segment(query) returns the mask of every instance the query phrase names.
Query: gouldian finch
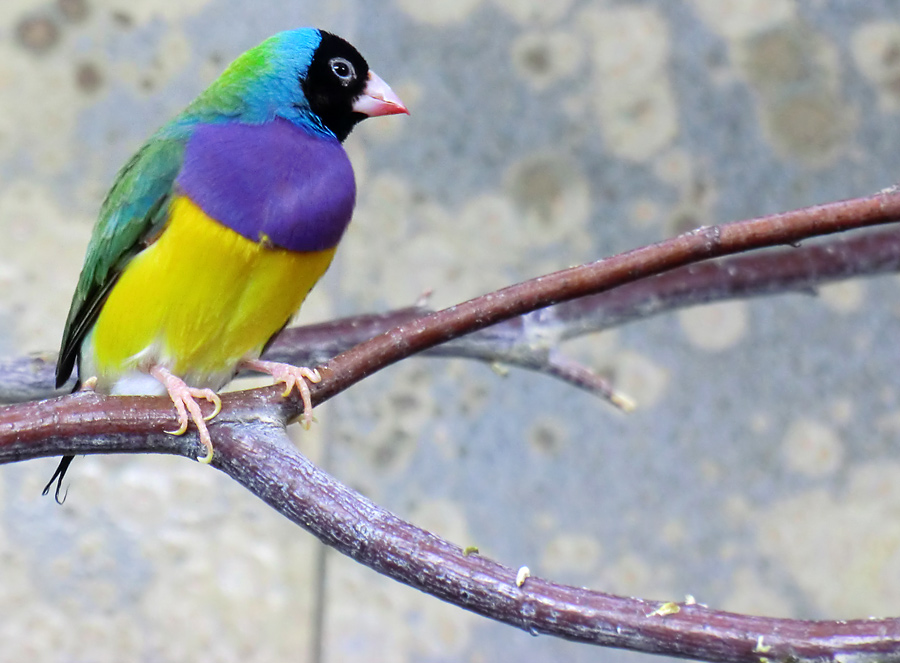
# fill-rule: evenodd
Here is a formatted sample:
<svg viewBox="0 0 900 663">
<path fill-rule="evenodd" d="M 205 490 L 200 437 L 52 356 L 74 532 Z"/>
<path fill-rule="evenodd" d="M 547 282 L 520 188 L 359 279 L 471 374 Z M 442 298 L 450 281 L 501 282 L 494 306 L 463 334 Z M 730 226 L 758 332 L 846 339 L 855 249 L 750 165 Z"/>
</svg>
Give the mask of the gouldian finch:
<svg viewBox="0 0 900 663">
<path fill-rule="evenodd" d="M 177 412 L 180 435 L 192 421 L 205 448 L 201 461 L 210 462 L 214 453 L 206 422 L 222 407 L 217 393 L 241 368 L 268 373 L 286 385 L 285 396 L 296 386 L 304 400 L 306 426 L 312 419 L 307 381 L 320 380 L 315 370 L 259 360 L 266 345 L 289 321 L 330 264 L 355 207 L 355 181 L 351 164 L 341 144 L 358 122 L 368 117 L 409 112 L 402 102 L 351 44 L 328 32 L 305 28 L 279 33 L 241 55 L 180 114 L 156 132 L 121 169 L 100 210 L 65 327 L 56 373 L 58 387 L 68 380 L 77 362 L 80 382 L 112 395 L 169 395 Z M 61 480 L 72 457 L 66 457 L 53 477 Z M 204 416 L 198 400 L 210 401 L 212 412 Z"/>
</svg>

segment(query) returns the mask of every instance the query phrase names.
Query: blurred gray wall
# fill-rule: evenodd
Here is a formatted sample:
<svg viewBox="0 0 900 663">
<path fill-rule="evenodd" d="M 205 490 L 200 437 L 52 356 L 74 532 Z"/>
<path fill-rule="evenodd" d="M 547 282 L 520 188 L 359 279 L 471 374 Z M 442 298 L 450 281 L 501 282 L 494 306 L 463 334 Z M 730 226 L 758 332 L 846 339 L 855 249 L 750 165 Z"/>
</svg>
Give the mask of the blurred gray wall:
<svg viewBox="0 0 900 663">
<path fill-rule="evenodd" d="M 347 142 L 361 190 L 355 221 L 332 269 L 301 312 L 301 322 L 408 305 L 432 287 L 434 306 L 451 304 L 512 282 L 659 240 L 689 228 L 870 193 L 895 183 L 900 172 L 900 1 L 650 0 L 339 0 L 327 3 L 298 0 L 4 0 L 0 5 L 0 354 L 55 350 L 96 210 L 116 171 L 148 134 L 192 99 L 238 53 L 280 30 L 312 23 L 347 36 L 409 105 L 412 116 L 368 121 Z M 295 434 L 298 446 L 343 480 L 402 516 L 512 566 L 527 564 L 535 575 L 619 593 L 671 601 L 691 594 L 712 607 L 770 615 L 831 618 L 900 614 L 900 435 L 897 277 L 892 276 L 825 287 L 817 297 L 795 295 L 686 310 L 571 343 L 567 352 L 612 376 L 641 406 L 629 416 L 551 379 L 513 370 L 505 379 L 481 365 L 417 358 L 385 371 L 318 409 L 313 432 Z M 534 637 L 451 608 L 329 552 L 220 474 L 180 458 L 90 457 L 74 464 L 64 507 L 39 494 L 56 461 L 0 467 L 0 661 L 308 661 L 319 646 L 325 662 L 636 661 L 638 656 Z"/>
</svg>

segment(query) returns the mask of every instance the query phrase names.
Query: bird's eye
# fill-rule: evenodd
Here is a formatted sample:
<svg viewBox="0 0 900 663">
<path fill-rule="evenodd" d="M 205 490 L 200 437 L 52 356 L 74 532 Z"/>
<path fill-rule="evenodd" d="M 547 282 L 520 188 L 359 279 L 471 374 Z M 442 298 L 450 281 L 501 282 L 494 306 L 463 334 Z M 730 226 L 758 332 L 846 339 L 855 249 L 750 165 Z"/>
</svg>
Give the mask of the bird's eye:
<svg viewBox="0 0 900 663">
<path fill-rule="evenodd" d="M 354 67 L 346 58 L 336 57 L 330 60 L 329 64 L 332 71 L 339 80 L 345 86 L 355 79 L 356 75 Z"/>
</svg>

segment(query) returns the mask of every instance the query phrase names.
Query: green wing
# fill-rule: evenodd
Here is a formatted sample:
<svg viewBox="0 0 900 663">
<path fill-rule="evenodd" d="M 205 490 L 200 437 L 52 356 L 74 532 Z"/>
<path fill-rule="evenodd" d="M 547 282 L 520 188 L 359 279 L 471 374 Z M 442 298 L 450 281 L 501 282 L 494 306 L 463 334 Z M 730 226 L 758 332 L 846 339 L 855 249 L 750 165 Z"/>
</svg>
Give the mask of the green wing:
<svg viewBox="0 0 900 663">
<path fill-rule="evenodd" d="M 57 388 L 67 381 L 73 370 L 83 339 L 92 326 L 108 293 L 127 264 L 134 256 L 153 241 L 165 222 L 175 180 L 182 166 L 185 146 L 185 137 L 159 134 L 146 143 L 120 171 L 103 204 L 88 247 L 84 265 L 73 298 L 66 324 L 56 370 Z"/>
</svg>

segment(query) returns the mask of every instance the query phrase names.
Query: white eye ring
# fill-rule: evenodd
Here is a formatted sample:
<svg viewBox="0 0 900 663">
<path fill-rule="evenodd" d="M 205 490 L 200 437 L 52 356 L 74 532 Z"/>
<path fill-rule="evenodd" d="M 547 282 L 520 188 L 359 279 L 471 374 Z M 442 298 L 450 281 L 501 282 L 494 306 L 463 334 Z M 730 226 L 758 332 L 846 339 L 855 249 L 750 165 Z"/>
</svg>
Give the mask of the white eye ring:
<svg viewBox="0 0 900 663">
<path fill-rule="evenodd" d="M 347 59 L 340 57 L 335 57 L 328 62 L 331 70 L 340 81 L 343 86 L 347 86 L 352 81 L 356 78 L 355 70 L 352 64 Z"/>
</svg>

